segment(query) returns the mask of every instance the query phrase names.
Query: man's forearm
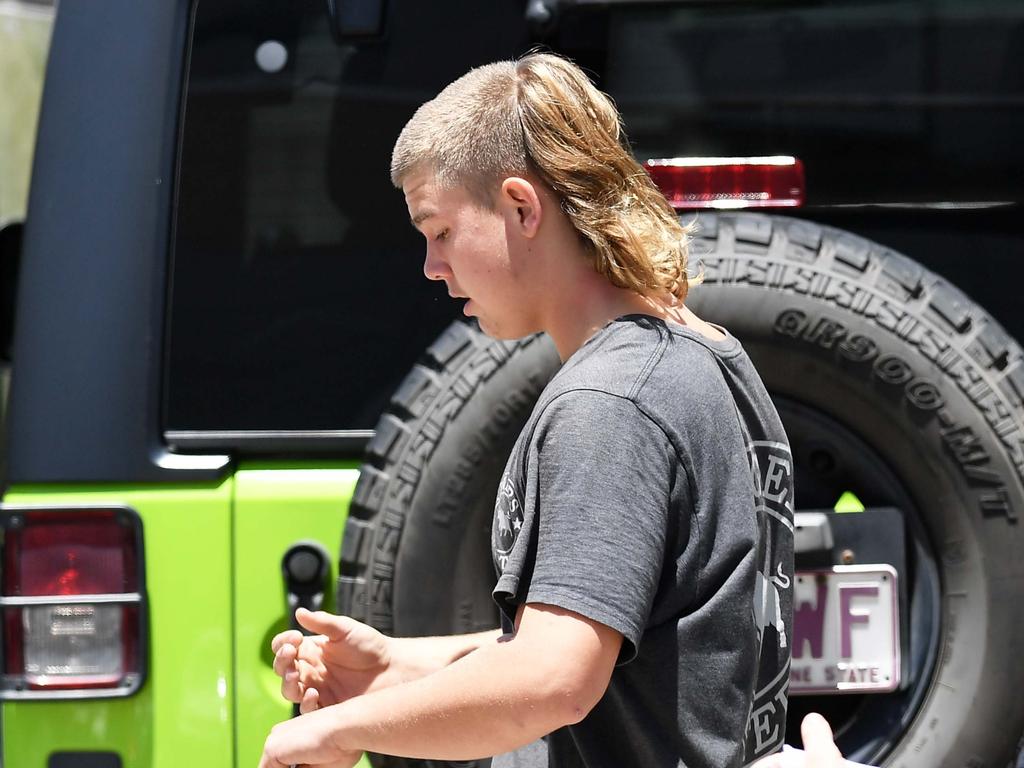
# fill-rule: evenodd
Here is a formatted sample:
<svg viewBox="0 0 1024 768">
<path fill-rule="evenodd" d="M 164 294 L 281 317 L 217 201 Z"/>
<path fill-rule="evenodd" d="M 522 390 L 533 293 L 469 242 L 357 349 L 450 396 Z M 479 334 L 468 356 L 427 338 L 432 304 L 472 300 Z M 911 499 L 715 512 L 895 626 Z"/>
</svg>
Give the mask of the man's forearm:
<svg viewBox="0 0 1024 768">
<path fill-rule="evenodd" d="M 398 660 L 403 670 L 402 676 L 403 682 L 408 682 L 436 672 L 483 646 L 497 641 L 502 635 L 500 628 L 477 633 L 448 636 L 405 638 L 390 638 L 393 659 Z"/>
<path fill-rule="evenodd" d="M 516 641 L 500 642 L 496 639 L 441 670 L 411 682 L 362 696 L 308 715 L 328 719 L 334 742 L 346 750 L 359 749 L 387 754 L 446 760 L 474 759 L 510 751 L 584 715 L 593 702 L 578 700 L 570 680 L 541 662 L 543 649 L 526 647 Z"/>
</svg>

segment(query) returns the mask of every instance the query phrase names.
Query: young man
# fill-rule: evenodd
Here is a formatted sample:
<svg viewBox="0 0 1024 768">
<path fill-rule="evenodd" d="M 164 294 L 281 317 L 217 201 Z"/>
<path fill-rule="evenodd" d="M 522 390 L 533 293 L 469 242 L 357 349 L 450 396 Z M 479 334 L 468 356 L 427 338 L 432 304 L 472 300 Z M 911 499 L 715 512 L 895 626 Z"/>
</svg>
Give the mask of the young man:
<svg viewBox="0 0 1024 768">
<path fill-rule="evenodd" d="M 282 633 L 272 643 L 285 697 L 299 703 L 303 716 L 276 726 L 267 740 L 262 765 L 352 765 L 362 751 L 454 761 L 501 755 L 494 763 L 575 766 L 742 766 L 782 746 L 792 622 L 792 463 L 785 433 L 763 385 L 736 339 L 687 310 L 687 231 L 627 149 L 616 108 L 575 65 L 549 54 L 473 69 L 417 111 L 396 142 L 392 178 L 403 190 L 413 224 L 426 238 L 425 275 L 446 284 L 488 335 L 508 339 L 543 331 L 551 337 L 565 365 L 545 389 L 509 460 L 498 492 L 492 541 L 504 631 L 448 638 L 394 639 L 345 617 L 299 612 L 298 620 L 318 636 Z M 544 748 L 515 753 L 545 736 Z"/>
</svg>

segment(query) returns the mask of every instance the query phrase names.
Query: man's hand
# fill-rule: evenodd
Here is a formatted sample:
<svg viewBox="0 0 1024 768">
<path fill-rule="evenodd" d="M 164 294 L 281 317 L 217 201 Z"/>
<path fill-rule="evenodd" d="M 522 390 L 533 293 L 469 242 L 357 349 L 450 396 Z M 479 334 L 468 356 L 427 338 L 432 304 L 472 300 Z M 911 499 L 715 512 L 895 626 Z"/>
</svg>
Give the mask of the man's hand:
<svg viewBox="0 0 1024 768">
<path fill-rule="evenodd" d="M 391 639 L 369 626 L 345 616 L 337 616 L 320 611 L 314 613 L 299 607 L 295 616 L 301 626 L 317 634 L 307 637 L 297 630 L 284 631 L 273 638 L 271 646 L 275 654 L 273 669 L 282 679 L 282 694 L 287 700 L 300 704 L 300 710 L 304 713 L 335 704 L 361 694 L 401 682 L 400 676 L 392 669 Z"/>
<path fill-rule="evenodd" d="M 750 768 L 848 768 L 859 765 L 845 760 L 835 744 L 830 726 L 822 716 L 816 713 L 810 713 L 803 720 L 801 726 L 801 734 L 804 746 L 803 750 L 794 750 L 773 754 L 754 763 Z"/>
<path fill-rule="evenodd" d="M 289 768 L 294 765 L 317 766 L 324 768 L 351 768 L 361 759 L 362 751 L 344 751 L 333 742 L 332 735 L 335 713 L 329 710 L 320 710 L 280 723 L 273 728 L 265 743 L 264 751 L 259 764 L 260 768 Z"/>
</svg>

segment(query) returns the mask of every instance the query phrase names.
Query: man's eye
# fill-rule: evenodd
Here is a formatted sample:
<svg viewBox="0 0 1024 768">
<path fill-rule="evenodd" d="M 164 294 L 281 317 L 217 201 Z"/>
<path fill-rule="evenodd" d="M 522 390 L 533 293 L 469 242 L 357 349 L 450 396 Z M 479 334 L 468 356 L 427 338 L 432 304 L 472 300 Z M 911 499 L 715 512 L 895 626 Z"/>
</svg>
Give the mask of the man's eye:
<svg viewBox="0 0 1024 768">
<path fill-rule="evenodd" d="M 442 229 L 435 237 L 435 241 L 442 241 L 447 239 L 449 233 L 449 229 Z"/>
</svg>

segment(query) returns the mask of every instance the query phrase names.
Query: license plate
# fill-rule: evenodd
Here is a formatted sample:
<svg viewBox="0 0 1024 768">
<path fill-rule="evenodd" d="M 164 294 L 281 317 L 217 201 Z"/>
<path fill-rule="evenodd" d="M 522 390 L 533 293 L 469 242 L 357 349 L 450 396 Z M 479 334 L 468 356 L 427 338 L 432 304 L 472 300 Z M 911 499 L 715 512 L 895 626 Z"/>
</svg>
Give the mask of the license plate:
<svg viewBox="0 0 1024 768">
<path fill-rule="evenodd" d="M 797 571 L 794 587 L 794 624 L 790 692 L 796 694 L 832 694 L 894 691 L 900 684 L 900 654 L 897 576 L 895 569 L 887 565 L 851 565 L 822 570 Z"/>
</svg>

